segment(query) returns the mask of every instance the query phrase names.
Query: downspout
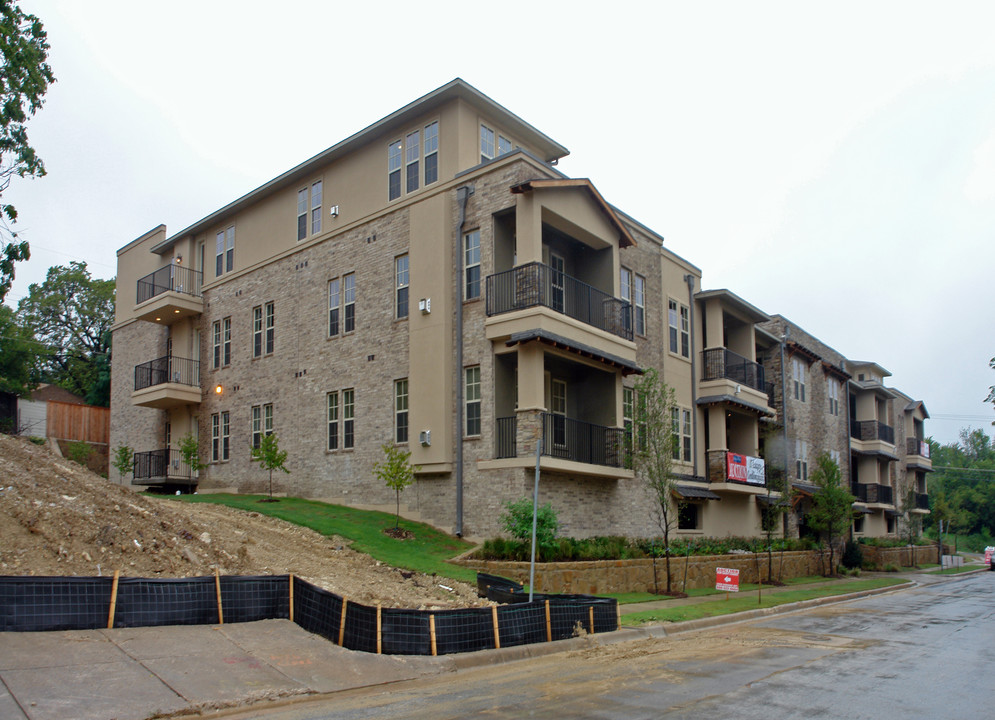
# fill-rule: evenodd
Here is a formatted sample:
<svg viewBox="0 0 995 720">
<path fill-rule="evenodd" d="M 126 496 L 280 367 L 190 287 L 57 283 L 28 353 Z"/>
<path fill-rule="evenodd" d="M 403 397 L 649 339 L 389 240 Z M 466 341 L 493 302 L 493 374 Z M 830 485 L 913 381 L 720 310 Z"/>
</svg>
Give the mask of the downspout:
<svg viewBox="0 0 995 720">
<path fill-rule="evenodd" d="M 695 320 L 694 309 L 694 276 L 689 273 L 683 277 L 688 285 L 689 301 L 689 324 L 691 365 L 692 417 L 692 422 L 694 430 L 692 434 L 693 448 L 693 478 L 698 480 L 698 455 L 697 408 L 697 382 L 695 358 L 696 354 L 693 341 L 694 337 Z"/>
<path fill-rule="evenodd" d="M 784 449 L 784 462 L 785 488 L 787 491 L 789 480 L 789 457 L 787 403 L 786 386 L 785 355 L 784 351 L 789 329 L 786 324 L 779 344 L 780 354 L 781 388 L 782 410 L 782 430 Z"/>
<path fill-rule="evenodd" d="M 852 443 L 850 405 L 850 395 L 849 390 L 851 381 L 847 379 L 843 387 L 845 394 L 846 420 L 847 454 L 847 465 L 848 473 L 845 482 L 845 486 L 852 495 L 854 490 L 853 484 L 852 457 Z M 849 531 L 849 539 L 853 542 L 853 521 L 851 520 Z"/>
<path fill-rule="evenodd" d="M 469 198 L 474 194 L 473 186 L 464 186 L 457 189 L 457 198 L 459 205 L 459 219 L 456 236 L 457 259 L 455 266 L 457 279 L 456 284 L 456 344 L 457 350 L 456 371 L 457 413 L 455 440 L 457 448 L 456 457 L 456 520 L 454 533 L 458 538 L 463 536 L 463 459 L 464 396 L 463 359 L 463 253 L 462 242 L 463 230 L 466 220 L 466 211 Z"/>
</svg>

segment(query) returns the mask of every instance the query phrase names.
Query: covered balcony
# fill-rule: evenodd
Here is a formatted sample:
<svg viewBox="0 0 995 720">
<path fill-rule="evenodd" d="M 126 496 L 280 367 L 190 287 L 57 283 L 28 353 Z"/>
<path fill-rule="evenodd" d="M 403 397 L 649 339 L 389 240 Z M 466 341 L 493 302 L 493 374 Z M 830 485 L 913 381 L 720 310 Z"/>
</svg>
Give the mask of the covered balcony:
<svg viewBox="0 0 995 720">
<path fill-rule="evenodd" d="M 603 331 L 627 340 L 633 339 L 632 309 L 631 304 L 542 263 L 534 262 L 486 277 L 486 313 L 488 317 L 536 307 L 545 307 Z"/>
<path fill-rule="evenodd" d="M 166 356 L 134 366 L 134 389 L 131 396 L 132 403 L 138 406 L 165 409 L 191 404 L 199 404 L 201 400 L 199 369 L 199 361 L 171 356 Z"/>
<path fill-rule="evenodd" d="M 767 386 L 765 382 L 765 374 L 763 366 L 725 348 L 714 348 L 702 351 L 702 380 L 707 381 L 721 379 L 728 379 L 737 384 L 744 385 L 767 395 Z"/>
<path fill-rule="evenodd" d="M 874 504 L 883 505 L 894 505 L 893 489 L 890 486 L 881 484 L 861 483 L 856 483 L 851 486 L 851 493 L 856 497 L 858 502 L 866 503 L 870 505 Z"/>
<path fill-rule="evenodd" d="M 134 453 L 132 485 L 185 485 L 189 486 L 196 485 L 198 481 L 197 476 L 183 460 L 180 450 L 166 448 L 143 452 Z"/>
<path fill-rule="evenodd" d="M 777 471 L 769 467 L 763 458 L 722 450 L 708 450 L 706 454 L 707 462 L 708 482 L 720 490 L 728 490 L 753 494 L 766 493 L 768 477 L 774 477 Z"/>
<path fill-rule="evenodd" d="M 542 443 L 541 456 L 568 460 L 573 462 L 618 468 L 628 467 L 626 448 L 630 446 L 624 428 L 602 426 L 551 413 L 539 413 Z M 500 459 L 518 457 L 517 428 L 517 418 L 513 416 L 496 419 L 496 457 Z"/>
<path fill-rule="evenodd" d="M 139 319 L 164 325 L 169 325 L 183 319 L 203 312 L 202 285 L 202 272 L 171 263 L 138 280 L 137 287 L 136 312 Z"/>
<path fill-rule="evenodd" d="M 927 442 L 913 437 L 906 439 L 906 466 L 920 470 L 932 470 L 932 464 L 930 454 L 930 447 Z"/>
</svg>

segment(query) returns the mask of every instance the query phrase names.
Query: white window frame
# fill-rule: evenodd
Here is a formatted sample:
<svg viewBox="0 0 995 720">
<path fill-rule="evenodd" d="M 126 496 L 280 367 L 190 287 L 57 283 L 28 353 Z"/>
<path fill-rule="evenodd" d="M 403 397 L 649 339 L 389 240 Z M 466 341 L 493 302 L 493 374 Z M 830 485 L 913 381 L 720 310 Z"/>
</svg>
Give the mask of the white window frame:
<svg viewBox="0 0 995 720">
<path fill-rule="evenodd" d="M 793 398 L 803 403 L 806 402 L 806 378 L 808 366 L 803 361 L 796 357 L 791 358 L 792 364 Z"/>
<path fill-rule="evenodd" d="M 480 437 L 482 430 L 481 374 L 479 365 L 465 367 L 464 378 L 464 402 L 465 408 L 464 437 Z"/>
<path fill-rule="evenodd" d="M 464 234 L 463 248 L 464 252 L 464 300 L 472 300 L 481 298 L 481 252 L 480 229 L 474 229 Z"/>
<path fill-rule="evenodd" d="M 231 363 L 231 316 L 222 319 L 221 323 L 222 331 L 222 342 L 221 353 L 222 367 L 228 367 Z"/>
<path fill-rule="evenodd" d="M 332 278 L 328 284 L 328 337 L 335 337 L 341 334 L 341 278 Z"/>
<path fill-rule="evenodd" d="M 395 444 L 404 444 L 408 443 L 409 435 L 409 389 L 407 377 L 394 381 L 394 417 L 395 439 Z"/>
<path fill-rule="evenodd" d="M 255 449 L 260 447 L 262 437 L 273 434 L 274 430 L 273 423 L 273 403 L 255 405 L 251 407 L 251 447 Z"/>
<path fill-rule="evenodd" d="M 235 237 L 235 227 L 232 225 L 216 233 L 216 278 L 224 274 L 233 270 L 234 264 L 233 260 Z"/>
<path fill-rule="evenodd" d="M 222 336 L 221 329 L 221 319 L 212 323 L 212 369 L 218 369 L 222 367 L 221 362 L 221 352 L 222 344 L 221 340 Z"/>
<path fill-rule="evenodd" d="M 633 274 L 633 302 L 635 326 L 635 333 L 641 336 L 646 336 L 645 309 L 645 278 L 638 274 Z"/>
<path fill-rule="evenodd" d="M 395 257 L 395 319 L 403 319 L 408 317 L 410 308 L 410 295 L 409 288 L 410 274 L 409 255 L 406 253 Z"/>
<path fill-rule="evenodd" d="M 342 391 L 343 427 L 343 441 L 342 446 L 344 450 L 354 449 L 355 445 L 355 391 L 353 387 Z"/>
<path fill-rule="evenodd" d="M 424 127 L 423 144 L 424 184 L 427 186 L 437 181 L 439 176 L 438 156 L 439 146 L 439 123 L 437 119 Z"/>
<path fill-rule="evenodd" d="M 219 413 L 212 414 L 212 462 L 227 462 L 230 458 L 230 418 L 229 411 L 223 411 Z"/>
<path fill-rule="evenodd" d="M 388 201 L 396 200 L 403 196 L 403 179 L 402 175 L 403 157 L 403 139 L 398 139 L 388 143 Z"/>
<path fill-rule="evenodd" d="M 339 448 L 339 391 L 331 391 L 326 394 L 326 407 L 327 411 L 326 415 L 328 435 L 327 436 L 327 450 L 336 452 Z"/>
<path fill-rule="evenodd" d="M 492 159 L 496 156 L 496 134 L 494 130 L 482 124 L 480 126 L 480 146 L 481 162 L 485 162 Z"/>
<path fill-rule="evenodd" d="M 342 275 L 343 297 L 343 334 L 347 334 L 355 331 L 356 321 L 356 274 L 354 272 Z"/>
<path fill-rule="evenodd" d="M 264 304 L 264 355 L 272 355 L 275 351 L 275 302 L 271 301 Z"/>
<path fill-rule="evenodd" d="M 803 482 L 807 480 L 808 475 L 807 470 L 807 441 L 796 439 L 796 475 L 798 480 Z"/>
<path fill-rule="evenodd" d="M 839 416 L 839 398 L 841 387 L 841 383 L 835 378 L 830 377 L 828 384 L 828 392 L 829 414 L 835 416 Z"/>
<path fill-rule="evenodd" d="M 405 188 L 405 193 L 411 193 L 419 189 L 420 181 L 421 139 L 421 129 L 412 131 L 405 136 L 404 176 Z"/>
<path fill-rule="evenodd" d="M 253 307 L 252 312 L 252 337 L 253 349 L 252 354 L 253 358 L 258 358 L 262 356 L 263 344 L 263 309 L 261 305 Z"/>
<path fill-rule="evenodd" d="M 439 120 L 434 120 L 418 128 L 409 130 L 401 137 L 395 139 L 388 143 L 387 171 L 388 175 L 388 202 L 393 201 L 438 181 L 439 177 Z"/>
</svg>

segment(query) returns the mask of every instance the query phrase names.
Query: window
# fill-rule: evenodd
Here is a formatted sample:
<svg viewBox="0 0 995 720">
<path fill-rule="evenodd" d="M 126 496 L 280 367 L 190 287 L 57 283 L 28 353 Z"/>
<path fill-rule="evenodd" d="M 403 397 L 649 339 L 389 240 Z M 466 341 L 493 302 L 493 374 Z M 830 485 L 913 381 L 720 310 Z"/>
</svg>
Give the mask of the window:
<svg viewBox="0 0 995 720">
<path fill-rule="evenodd" d="M 329 320 L 328 333 L 330 337 L 338 335 L 340 330 L 340 325 L 339 321 L 340 315 L 340 280 L 337 278 L 329 281 L 328 301 L 329 309 Z"/>
<path fill-rule="evenodd" d="M 225 272 L 229 272 L 233 270 L 233 255 L 234 251 L 235 229 L 233 225 L 223 231 L 219 231 L 216 235 L 216 277 L 220 277 Z"/>
<path fill-rule="evenodd" d="M 398 140 L 391 143 L 388 147 L 388 194 L 389 200 L 394 200 L 400 197 L 401 193 L 401 175 L 402 153 L 402 141 Z"/>
<path fill-rule="evenodd" d="M 796 440 L 796 475 L 798 480 L 803 481 L 807 481 L 807 442 L 802 440 Z"/>
<path fill-rule="evenodd" d="M 550 256 L 550 304 L 553 310 L 560 312 L 564 312 L 565 291 L 564 259 L 560 256 L 551 253 Z"/>
<path fill-rule="evenodd" d="M 620 270 L 620 287 L 621 299 L 632 304 L 632 271 L 623 267 Z"/>
<path fill-rule="evenodd" d="M 839 416 L 839 406 L 840 382 L 834 378 L 830 378 L 828 383 L 829 413 L 834 416 Z"/>
<path fill-rule="evenodd" d="M 171 444 L 171 425 L 170 421 L 165 423 L 164 434 L 165 446 L 168 450 Z"/>
<path fill-rule="evenodd" d="M 645 318 L 645 278 L 637 274 L 634 277 L 634 303 L 635 325 L 635 332 L 640 335 L 646 335 Z"/>
<path fill-rule="evenodd" d="M 416 130 L 406 136 L 405 142 L 406 152 L 405 162 L 406 176 L 406 192 L 410 193 L 418 189 L 419 185 L 419 169 L 421 148 L 420 139 L 420 131 Z"/>
<path fill-rule="evenodd" d="M 339 394 L 336 390 L 327 394 L 327 408 L 328 440 L 327 449 L 333 451 L 338 449 L 339 413 Z"/>
<path fill-rule="evenodd" d="M 508 138 L 499 135 L 497 148 L 499 156 L 512 152 L 512 142 Z"/>
<path fill-rule="evenodd" d="M 633 417 L 634 407 L 634 389 L 623 386 L 623 425 L 625 433 L 625 441 L 627 454 L 631 454 L 632 448 Z M 631 462 L 627 462 L 626 467 L 631 467 Z"/>
<path fill-rule="evenodd" d="M 480 370 L 479 366 L 465 368 L 465 436 L 479 436 L 481 432 L 481 391 Z"/>
<path fill-rule="evenodd" d="M 792 366 L 793 388 L 794 398 L 802 402 L 806 402 L 806 366 L 802 361 L 797 358 L 792 358 Z"/>
<path fill-rule="evenodd" d="M 224 412 L 212 414 L 211 418 L 212 426 L 212 461 L 215 462 L 229 461 L 230 441 L 229 411 Z"/>
<path fill-rule="evenodd" d="M 475 230 L 464 235 L 464 246 L 465 288 L 464 299 L 469 300 L 479 298 L 480 294 L 481 267 L 480 236 L 479 230 Z"/>
<path fill-rule="evenodd" d="M 837 467 L 842 470 L 841 461 L 841 456 L 839 450 L 831 450 L 829 453 L 831 459 L 836 463 Z"/>
<path fill-rule="evenodd" d="M 678 502 L 678 530 L 694 530 L 699 528 L 700 505 L 696 503 Z"/>
<path fill-rule="evenodd" d="M 409 281 L 409 256 L 406 254 L 395 258 L 395 283 L 396 287 L 395 300 L 395 318 L 400 319 L 408 317 Z"/>
<path fill-rule="evenodd" d="M 859 514 L 854 518 L 853 525 L 853 530 L 855 534 L 860 534 L 864 532 L 864 514 Z"/>
<path fill-rule="evenodd" d="M 348 333 L 355 330 L 356 282 L 354 272 L 343 276 L 344 296 L 344 332 Z"/>
<path fill-rule="evenodd" d="M 212 326 L 213 348 L 213 353 L 212 368 L 216 369 L 221 367 L 221 321 L 215 321 Z"/>
<path fill-rule="evenodd" d="M 222 366 L 228 366 L 231 362 L 231 317 L 227 317 L 222 320 Z"/>
<path fill-rule="evenodd" d="M 674 439 L 672 455 L 673 460 L 680 462 L 692 462 L 691 412 L 687 408 L 671 407 L 671 415 L 672 432 Z"/>
<path fill-rule="evenodd" d="M 275 305 L 272 301 L 265 305 L 265 354 L 272 354 L 275 349 Z"/>
<path fill-rule="evenodd" d="M 310 187 L 310 193 L 307 187 L 298 190 L 297 209 L 297 237 L 298 241 L 306 239 L 308 235 L 308 219 L 310 215 L 311 227 L 311 234 L 318 234 L 321 230 L 321 209 L 323 192 L 322 187 L 322 181 L 315 181 Z"/>
<path fill-rule="evenodd" d="M 648 448 L 647 421 L 648 414 L 647 409 L 646 396 L 635 393 L 636 409 L 636 427 L 638 446 L 639 452 L 646 452 Z"/>
<path fill-rule="evenodd" d="M 670 352 L 681 355 L 686 358 L 690 358 L 690 333 L 689 310 L 687 306 L 670 299 L 668 305 L 669 346 Z"/>
<path fill-rule="evenodd" d="M 259 448 L 261 444 L 261 440 L 264 435 L 269 435 L 273 434 L 273 404 L 260 405 L 252 406 L 251 411 L 251 438 L 252 448 Z"/>
<path fill-rule="evenodd" d="M 558 379 L 552 379 L 551 384 L 551 395 L 550 410 L 552 415 L 553 427 L 553 444 L 563 448 L 566 444 L 567 387 L 566 381 Z"/>
<path fill-rule="evenodd" d="M 481 124 L 480 131 L 480 142 L 481 162 L 492 159 L 495 155 L 495 135 L 494 131 Z"/>
<path fill-rule="evenodd" d="M 263 327 L 263 310 L 262 306 L 257 306 L 253 308 L 253 358 L 260 357 L 262 353 Z"/>
<path fill-rule="evenodd" d="M 895 517 L 889 515 L 886 519 L 886 534 L 891 534 L 895 533 L 896 524 Z"/>
<path fill-rule="evenodd" d="M 438 127 L 438 120 L 425 127 L 423 144 L 424 150 L 424 181 L 426 186 L 438 180 L 438 148 L 439 144 Z"/>
<path fill-rule="evenodd" d="M 407 378 L 395 381 L 395 443 L 408 443 L 408 381 Z"/>
<path fill-rule="evenodd" d="M 350 449 L 354 447 L 355 415 L 355 401 L 353 389 L 342 390 L 343 416 L 343 449 Z"/>
</svg>

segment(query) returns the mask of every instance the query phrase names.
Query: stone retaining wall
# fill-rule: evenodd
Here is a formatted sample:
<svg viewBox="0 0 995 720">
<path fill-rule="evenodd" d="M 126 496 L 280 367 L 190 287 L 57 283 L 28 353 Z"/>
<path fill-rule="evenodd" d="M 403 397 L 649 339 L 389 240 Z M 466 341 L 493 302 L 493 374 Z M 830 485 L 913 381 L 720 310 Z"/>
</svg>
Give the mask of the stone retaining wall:
<svg viewBox="0 0 995 720">
<path fill-rule="evenodd" d="M 908 546 L 884 548 L 861 544 L 865 567 L 872 566 L 876 569 L 881 569 L 887 565 L 894 565 L 898 567 L 909 567 L 912 555 Z M 938 548 L 935 544 L 926 546 L 914 546 L 914 565 L 939 564 Z M 952 552 L 952 548 L 945 547 L 944 552 L 948 554 Z"/>
</svg>

